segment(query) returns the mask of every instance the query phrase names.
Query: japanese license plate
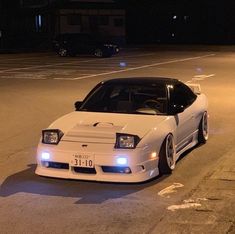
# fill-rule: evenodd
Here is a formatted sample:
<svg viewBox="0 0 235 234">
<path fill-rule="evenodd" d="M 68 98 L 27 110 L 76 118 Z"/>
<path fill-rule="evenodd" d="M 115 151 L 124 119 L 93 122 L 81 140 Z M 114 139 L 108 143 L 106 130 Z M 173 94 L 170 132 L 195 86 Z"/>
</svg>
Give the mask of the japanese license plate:
<svg viewBox="0 0 235 234">
<path fill-rule="evenodd" d="M 73 154 L 72 157 L 71 162 L 71 166 L 77 167 L 81 167 L 92 168 L 94 167 L 94 155 L 86 154 L 81 154 L 77 153 L 79 154 Z"/>
</svg>

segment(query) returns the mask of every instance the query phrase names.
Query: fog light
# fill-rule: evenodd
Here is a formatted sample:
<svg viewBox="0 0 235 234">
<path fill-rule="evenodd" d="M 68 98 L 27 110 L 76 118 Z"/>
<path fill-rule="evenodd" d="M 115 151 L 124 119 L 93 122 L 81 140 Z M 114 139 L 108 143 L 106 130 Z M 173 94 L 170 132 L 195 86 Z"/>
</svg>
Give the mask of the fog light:
<svg viewBox="0 0 235 234">
<path fill-rule="evenodd" d="M 48 168 L 50 166 L 49 162 L 43 162 L 43 165 Z"/>
<path fill-rule="evenodd" d="M 129 174 L 131 171 L 132 170 L 128 167 L 127 166 L 124 170 L 124 173 Z"/>
<path fill-rule="evenodd" d="M 127 163 L 127 158 L 123 157 L 119 157 L 119 159 L 118 157 L 116 161 L 118 165 L 126 165 Z"/>
<path fill-rule="evenodd" d="M 50 158 L 50 154 L 47 152 L 42 152 L 41 157 L 42 160 L 49 160 Z"/>
</svg>

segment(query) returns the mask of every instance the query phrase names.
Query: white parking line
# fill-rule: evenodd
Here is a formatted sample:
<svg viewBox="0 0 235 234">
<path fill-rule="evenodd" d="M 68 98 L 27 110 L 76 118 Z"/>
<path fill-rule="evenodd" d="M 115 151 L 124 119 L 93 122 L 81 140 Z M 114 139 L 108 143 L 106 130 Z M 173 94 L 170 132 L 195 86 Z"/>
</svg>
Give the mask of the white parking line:
<svg viewBox="0 0 235 234">
<path fill-rule="evenodd" d="M 197 203 L 184 203 L 186 204 L 176 205 L 172 205 L 168 207 L 167 206 L 167 210 L 174 211 L 181 209 L 185 209 L 194 208 L 201 207 L 201 204 Z"/>
<path fill-rule="evenodd" d="M 154 55 L 157 53 L 144 53 L 146 54 L 141 54 L 126 56 L 122 56 L 125 58 L 137 57 L 141 57 Z"/>
<path fill-rule="evenodd" d="M 159 196 L 164 197 L 170 198 L 169 194 L 174 193 L 178 192 L 177 191 L 176 189 L 183 187 L 184 185 L 180 183 L 173 183 L 173 185 L 167 187 L 159 192 L 158 193 Z"/>
<path fill-rule="evenodd" d="M 92 61 L 103 60 L 100 58 L 98 59 L 83 60 L 81 61 L 77 60 L 72 62 L 64 63 L 59 63 L 44 65 L 33 66 L 21 68 L 14 68 L 2 70 L 0 70 L 0 73 L 15 71 L 27 70 L 30 69 L 43 68 L 57 66 L 70 64 L 79 63 L 84 63 Z M 104 59 L 106 59 L 105 57 Z"/>
<path fill-rule="evenodd" d="M 67 77 L 69 78 L 56 77 L 57 78 L 53 78 L 51 79 L 58 80 L 74 80 L 74 78 L 71 78 Z M 84 75 L 86 75 L 85 73 Z"/>
<path fill-rule="evenodd" d="M 193 78 L 193 80 L 203 80 L 207 78 L 209 78 L 215 76 L 215 74 L 210 74 L 208 75 L 195 75 Z"/>
<path fill-rule="evenodd" d="M 195 199 L 191 199 L 185 200 L 184 199 L 183 204 L 177 205 L 172 205 L 167 207 L 167 210 L 174 211 L 178 210 L 183 209 L 195 208 L 200 207 L 202 206 L 201 202 L 205 202 L 209 200 L 206 198 L 196 198 L 198 199 L 193 200 Z"/>
<path fill-rule="evenodd" d="M 183 62 L 198 59 L 200 59 L 208 57 L 215 56 L 215 54 L 208 54 L 208 55 L 192 57 L 181 59 L 172 60 L 163 62 L 161 62 L 150 64 L 145 65 L 131 68 L 121 69 L 123 70 L 118 70 L 107 72 L 96 74 L 84 76 L 73 78 L 74 80 L 78 80 L 83 79 L 95 77 L 99 76 L 108 75 L 119 73 L 130 71 L 137 70 L 145 68 L 153 67 L 161 65 L 170 64 L 172 63 Z"/>
<path fill-rule="evenodd" d="M 48 78 L 44 77 L 46 78 L 42 77 L 0 77 L 0 79 L 9 79 L 7 80 L 14 79 L 18 79 L 33 80 L 46 80 L 50 78 Z"/>
<path fill-rule="evenodd" d="M 38 59 L 40 55 L 35 56 L 37 55 L 29 57 L 25 57 L 11 58 L 6 58 L 0 57 L 0 61 L 1 63 L 2 61 L 1 60 L 3 60 L 3 63 L 5 61 L 13 61 L 18 60 L 33 59 L 35 59 L 33 58 Z M 47 56 L 43 56 L 43 58 L 56 57 L 53 55 L 45 55 Z"/>
<path fill-rule="evenodd" d="M 207 78 L 213 77 L 217 74 L 211 74 L 207 75 L 201 74 L 203 75 L 195 75 L 192 79 L 187 81 L 186 83 L 191 83 L 197 81 L 202 81 L 206 79 Z"/>
<path fill-rule="evenodd" d="M 19 77 L 18 79 L 25 79 L 38 80 L 47 80 L 49 78 L 37 77 L 23 78 Z"/>
<path fill-rule="evenodd" d="M 55 80 L 75 80 L 72 78 L 52 78 Z"/>
</svg>

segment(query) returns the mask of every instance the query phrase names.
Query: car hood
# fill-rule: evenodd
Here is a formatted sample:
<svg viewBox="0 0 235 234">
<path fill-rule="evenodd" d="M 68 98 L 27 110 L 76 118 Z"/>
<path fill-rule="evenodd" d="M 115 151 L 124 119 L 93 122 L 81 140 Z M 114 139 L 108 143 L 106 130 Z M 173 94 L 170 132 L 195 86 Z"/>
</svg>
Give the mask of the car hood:
<svg viewBox="0 0 235 234">
<path fill-rule="evenodd" d="M 126 133 L 130 134 L 137 135 L 142 138 L 150 131 L 155 128 L 163 121 L 168 117 L 164 116 L 154 115 L 130 114 L 103 113 L 85 112 L 73 112 L 62 117 L 57 120 L 48 127 L 52 129 L 60 129 L 65 134 L 60 141 L 70 141 L 100 143 L 108 143 L 112 144 L 115 143 L 116 137 L 116 133 Z"/>
</svg>

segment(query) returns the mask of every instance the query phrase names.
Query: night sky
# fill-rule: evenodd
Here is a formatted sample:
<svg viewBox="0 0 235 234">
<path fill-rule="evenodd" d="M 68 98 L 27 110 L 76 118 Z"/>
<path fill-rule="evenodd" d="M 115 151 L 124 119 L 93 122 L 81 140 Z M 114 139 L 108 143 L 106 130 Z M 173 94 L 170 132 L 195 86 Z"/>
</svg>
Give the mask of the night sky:
<svg viewBox="0 0 235 234">
<path fill-rule="evenodd" d="M 235 1 L 199 0 L 195 1 L 183 0 L 173 1 L 175 0 L 141 1 L 130 0 L 121 2 L 126 2 L 128 28 L 129 32 L 129 40 L 139 42 L 158 42 L 162 43 L 166 42 L 173 43 L 171 42 L 184 43 L 205 43 L 209 44 L 224 43 L 234 44 L 235 40 Z"/>
</svg>

